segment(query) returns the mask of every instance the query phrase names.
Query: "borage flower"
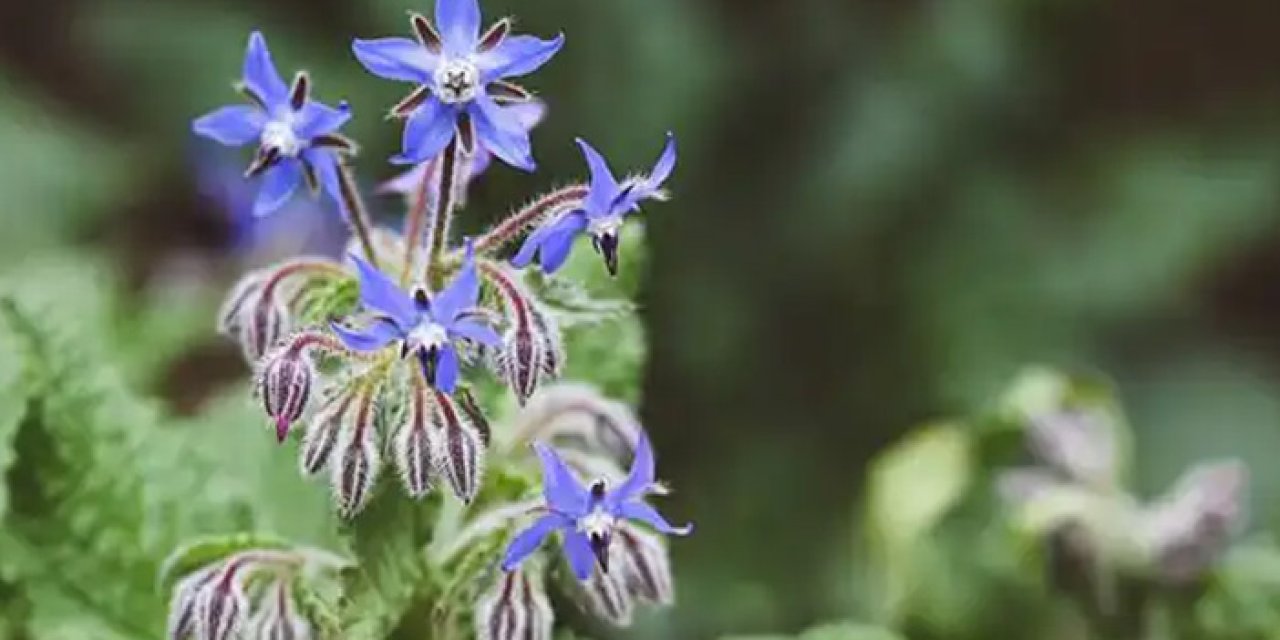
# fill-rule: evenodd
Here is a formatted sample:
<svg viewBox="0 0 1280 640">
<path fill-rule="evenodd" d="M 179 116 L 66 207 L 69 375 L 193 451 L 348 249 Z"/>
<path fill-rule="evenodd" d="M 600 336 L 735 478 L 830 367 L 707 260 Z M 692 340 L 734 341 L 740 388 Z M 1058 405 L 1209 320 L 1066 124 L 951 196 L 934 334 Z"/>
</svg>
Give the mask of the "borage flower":
<svg viewBox="0 0 1280 640">
<path fill-rule="evenodd" d="M 673 171 L 676 160 L 676 146 L 673 134 L 668 133 L 666 147 L 648 176 L 630 178 L 620 183 L 614 176 L 604 158 L 583 139 L 577 140 L 586 158 L 591 175 L 589 192 L 580 209 L 572 210 L 540 227 L 530 234 L 512 261 L 517 268 L 527 266 L 536 256 L 544 272 L 553 273 L 563 265 L 577 236 L 584 232 L 591 234 L 593 247 L 602 255 L 610 275 L 616 275 L 618 266 L 618 252 L 621 228 L 627 215 L 638 210 L 640 202 L 647 199 L 665 200 L 666 194 L 662 187 Z"/>
<path fill-rule="evenodd" d="M 343 102 L 336 109 L 309 99 L 310 83 L 305 71 L 296 75 L 292 86 L 286 85 L 275 67 L 263 36 L 255 31 L 250 37 L 243 67 L 242 83 L 237 86 L 251 104 L 223 107 L 195 120 L 193 126 L 194 132 L 228 146 L 240 146 L 257 141 L 259 149 L 247 172 L 248 177 L 262 176 L 262 183 L 253 208 L 254 214 L 260 216 L 272 213 L 287 203 L 301 181 L 305 181 L 315 193 L 322 187 L 340 203 L 337 151 L 354 152 L 354 144 L 336 133 L 350 118 L 350 108 Z"/>
<path fill-rule="evenodd" d="M 398 341 L 401 346 L 401 357 L 416 355 L 420 360 L 426 380 L 435 388 L 446 393 L 452 393 L 456 386 L 460 365 L 457 347 L 466 341 L 491 346 L 498 346 L 502 339 L 492 328 L 482 322 L 483 315 L 478 312 L 480 285 L 472 251 L 469 244 L 466 259 L 457 277 L 439 294 L 432 296 L 423 288 L 418 288 L 410 295 L 401 290 L 390 278 L 359 257 L 351 256 L 359 271 L 360 299 L 363 306 L 378 315 L 364 330 L 351 330 L 335 322 L 330 325 L 347 347 L 358 352 L 372 352 Z"/>
<path fill-rule="evenodd" d="M 415 83 L 421 85 L 392 110 L 392 116 L 409 118 L 403 136 L 403 151 L 392 161 L 403 164 L 421 163 L 434 157 L 454 138 L 455 129 L 464 149 L 470 153 L 479 142 L 505 163 L 530 172 L 534 167 L 527 130 L 520 126 L 517 116 L 499 104 L 530 100 L 529 92 L 503 79 L 532 73 L 550 59 L 563 45 L 563 35 L 547 41 L 530 36 L 510 36 L 510 19 L 500 20 L 481 36 L 481 15 L 477 0 L 437 0 L 435 27 L 420 14 L 410 17 L 418 41 L 402 38 L 358 39 L 352 44 L 356 57 L 371 73 L 388 79 Z"/>
<path fill-rule="evenodd" d="M 591 576 L 593 564 L 598 563 L 604 573 L 609 571 L 609 547 L 615 531 L 623 520 L 633 520 L 643 523 L 664 534 L 684 536 L 692 532 L 692 525 L 674 526 L 643 500 L 648 494 L 661 491 L 655 481 L 655 462 L 647 437 L 641 432 L 637 442 L 631 470 L 625 481 L 615 489 L 609 491 L 604 479 L 597 480 L 588 488 L 582 485 L 554 450 L 542 443 L 533 444 L 543 465 L 544 496 L 546 513 L 516 537 L 507 548 L 502 565 L 505 571 L 514 570 L 522 560 L 537 550 L 546 537 L 556 530 L 562 531 L 564 551 L 577 579 L 585 582 Z"/>
</svg>

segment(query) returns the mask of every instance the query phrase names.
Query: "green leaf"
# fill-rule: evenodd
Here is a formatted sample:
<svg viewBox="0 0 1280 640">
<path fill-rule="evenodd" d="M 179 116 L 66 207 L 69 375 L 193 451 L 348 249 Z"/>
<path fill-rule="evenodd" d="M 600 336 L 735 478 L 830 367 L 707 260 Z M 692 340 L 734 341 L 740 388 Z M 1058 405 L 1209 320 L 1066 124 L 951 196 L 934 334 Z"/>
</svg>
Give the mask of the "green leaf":
<svg viewBox="0 0 1280 640">
<path fill-rule="evenodd" d="M 838 623 L 815 627 L 795 636 L 775 635 L 728 636 L 722 640 L 901 640 L 901 636 L 885 628 L 851 623 Z"/>
<path fill-rule="evenodd" d="M 292 545 L 289 541 L 275 536 L 247 533 L 239 533 L 227 535 L 208 536 L 185 542 L 165 559 L 161 566 L 157 580 L 159 593 L 168 593 L 181 578 L 197 570 L 238 552 L 254 549 L 289 549 Z"/>
</svg>

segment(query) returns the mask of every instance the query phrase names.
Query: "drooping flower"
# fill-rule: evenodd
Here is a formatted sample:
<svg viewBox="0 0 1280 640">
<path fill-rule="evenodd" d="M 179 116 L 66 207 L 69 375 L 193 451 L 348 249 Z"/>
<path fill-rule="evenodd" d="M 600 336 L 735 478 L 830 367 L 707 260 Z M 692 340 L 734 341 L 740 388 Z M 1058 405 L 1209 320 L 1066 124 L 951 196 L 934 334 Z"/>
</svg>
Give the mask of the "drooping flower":
<svg viewBox="0 0 1280 640">
<path fill-rule="evenodd" d="M 440 166 L 439 157 L 424 162 L 380 185 L 378 191 L 383 194 L 395 194 L 412 198 L 416 197 L 424 180 L 433 180 Z M 461 182 L 459 191 L 464 199 L 471 182 L 481 176 L 491 164 L 493 155 L 482 142 L 479 142 L 471 158 L 469 166 L 461 171 L 460 178 Z M 529 132 L 541 122 L 546 112 L 546 105 L 540 100 L 535 99 L 528 102 L 514 104 L 506 108 L 514 116 L 524 131 Z M 434 198 L 434 192 L 428 192 L 428 206 L 434 207 L 430 198 Z"/>
<path fill-rule="evenodd" d="M 432 297 L 424 288 L 418 288 L 411 295 L 403 291 L 387 276 L 359 257 L 351 255 L 359 273 L 361 304 L 378 316 L 362 330 L 354 330 L 332 322 L 331 327 L 347 347 L 358 352 L 377 351 L 395 342 L 400 342 L 402 358 L 415 354 L 420 360 L 426 380 L 441 392 L 452 393 L 456 386 L 460 365 L 457 347 L 463 340 L 495 347 L 502 339 L 493 329 L 482 321 L 483 316 L 476 312 L 480 289 L 473 253 L 468 244 L 467 256 L 459 273 L 445 289 Z"/>
<path fill-rule="evenodd" d="M 638 210 L 640 202 L 647 199 L 665 200 L 666 194 L 662 187 L 673 171 L 676 160 L 676 148 L 674 136 L 668 132 L 666 146 L 649 175 L 618 182 L 604 158 L 583 139 L 577 140 L 586 158 L 591 175 L 589 192 L 580 209 L 570 211 L 543 225 L 530 234 L 512 262 L 516 267 L 524 267 L 537 257 L 545 273 L 553 273 L 563 265 L 577 236 L 584 232 L 590 234 L 595 249 L 602 255 L 609 273 L 616 276 L 621 228 L 627 215 Z"/>
<path fill-rule="evenodd" d="M 335 109 L 309 98 L 310 83 L 306 73 L 298 73 L 291 87 L 285 84 L 274 65 L 264 37 L 258 31 L 250 35 L 239 89 L 251 104 L 226 106 L 196 119 L 193 124 L 193 132 L 228 146 L 241 146 L 252 143 L 258 143 L 258 152 L 247 172 L 248 177 L 262 176 L 261 184 L 253 209 L 255 216 L 267 215 L 279 209 L 290 200 L 299 183 L 305 181 L 315 192 L 323 187 L 335 200 L 339 199 L 338 151 L 353 151 L 352 144 L 336 132 L 350 119 L 350 109 L 344 102 Z"/>
<path fill-rule="evenodd" d="M 660 491 L 655 479 L 655 461 L 647 438 L 642 432 L 636 444 L 635 454 L 629 475 L 619 487 L 609 490 L 603 479 L 593 482 L 589 488 L 582 485 L 555 451 L 541 442 L 534 445 L 542 463 L 545 506 L 546 513 L 518 535 L 508 546 L 503 561 L 504 570 L 511 571 L 538 548 L 546 537 L 557 530 L 562 532 L 564 552 L 576 577 L 583 582 L 590 578 L 595 563 L 606 573 L 609 569 L 609 548 L 615 532 L 622 521 L 631 520 L 645 524 L 662 534 L 683 536 L 692 532 L 692 525 L 673 526 L 655 509 L 645 502 L 645 496 Z"/>
<path fill-rule="evenodd" d="M 529 74 L 547 62 L 563 45 L 563 35 L 548 41 L 525 35 L 509 36 L 511 25 L 508 19 L 500 20 L 481 35 L 481 15 L 477 0 L 437 0 L 435 26 L 421 15 L 413 15 L 411 21 L 418 40 L 404 38 L 356 39 L 353 44 L 354 55 L 371 73 L 387 79 L 419 84 L 418 88 L 392 110 L 392 115 L 407 117 L 402 152 L 392 160 L 404 164 L 418 164 L 436 157 L 457 133 L 463 147 L 469 152 L 482 145 L 505 163 L 530 172 L 534 167 L 527 128 L 521 126 L 518 115 L 502 105 L 531 99 L 527 91 L 504 80 Z"/>
</svg>

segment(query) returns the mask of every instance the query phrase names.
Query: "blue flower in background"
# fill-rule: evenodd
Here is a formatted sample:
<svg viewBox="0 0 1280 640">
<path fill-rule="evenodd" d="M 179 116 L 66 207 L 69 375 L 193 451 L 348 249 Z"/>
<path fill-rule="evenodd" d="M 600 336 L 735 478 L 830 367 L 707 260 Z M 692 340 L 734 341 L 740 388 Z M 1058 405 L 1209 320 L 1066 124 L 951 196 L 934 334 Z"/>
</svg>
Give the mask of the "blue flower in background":
<svg viewBox="0 0 1280 640">
<path fill-rule="evenodd" d="M 457 345 L 462 340 L 490 346 L 498 346 L 502 339 L 493 329 L 482 322 L 476 308 L 479 300 L 480 284 L 472 250 L 468 243 L 467 257 L 458 275 L 442 292 L 432 298 L 424 289 L 417 289 L 412 296 L 404 292 L 387 276 L 359 257 L 351 256 L 358 269 L 361 304 L 378 316 L 363 330 L 351 330 L 335 322 L 330 326 L 348 348 L 361 352 L 377 351 L 396 341 L 400 341 L 402 358 L 414 353 L 420 359 L 425 377 L 432 386 L 443 392 L 452 393 L 456 386 L 460 366 Z"/>
<path fill-rule="evenodd" d="M 300 182 L 306 181 L 314 191 L 322 187 L 339 202 L 338 151 L 352 151 L 353 145 L 336 132 L 350 119 L 350 111 L 345 103 L 333 108 L 309 99 L 309 77 L 304 73 L 298 73 L 292 86 L 286 85 L 275 67 L 263 36 L 256 31 L 250 36 L 243 69 L 241 91 L 252 104 L 223 107 L 195 120 L 192 127 L 195 133 L 229 146 L 240 146 L 256 142 L 259 146 L 258 152 L 246 175 L 252 177 L 262 175 L 261 185 L 253 206 L 254 215 L 261 216 L 272 213 L 288 202 Z"/>
<path fill-rule="evenodd" d="M 664 534 L 684 536 L 692 532 L 692 525 L 677 527 L 670 524 L 652 507 L 644 501 L 646 495 L 656 490 L 654 457 L 646 435 L 642 431 L 636 444 L 635 455 L 629 475 L 621 485 L 610 491 L 603 480 L 596 481 L 588 488 L 582 485 L 553 449 L 538 442 L 534 446 L 542 462 L 546 513 L 514 538 L 506 550 L 502 565 L 505 571 L 514 570 L 518 564 L 539 548 L 546 537 L 557 530 L 562 532 L 564 552 L 577 578 L 585 582 L 590 576 L 593 564 L 598 561 L 603 571 L 608 572 L 608 550 L 615 527 L 621 519 L 639 521 Z"/>
<path fill-rule="evenodd" d="M 537 256 L 544 272 L 553 273 L 563 265 L 577 236 L 584 232 L 591 234 L 594 248 L 602 254 L 610 275 L 617 275 L 619 235 L 625 217 L 633 211 L 638 211 L 640 202 L 647 199 L 665 199 L 666 195 L 662 187 L 673 171 L 676 161 L 676 146 L 673 134 L 668 133 L 666 146 L 649 175 L 618 182 L 602 156 L 583 139 L 577 140 L 586 158 L 591 175 L 589 192 L 581 208 L 569 212 L 545 224 L 530 234 L 512 261 L 516 267 L 525 267 Z"/>
<path fill-rule="evenodd" d="M 481 36 L 481 16 L 477 0 L 437 0 L 435 27 L 419 14 L 411 17 L 417 40 L 404 38 L 358 39 L 353 42 L 353 53 L 370 72 L 383 78 L 419 84 L 419 88 L 392 110 L 393 115 L 409 118 L 403 134 L 403 151 L 392 161 L 404 164 L 422 163 L 438 155 L 453 138 L 456 130 L 463 147 L 469 152 L 479 143 L 507 164 L 530 172 L 534 167 L 527 128 L 502 104 L 529 100 L 528 92 L 503 80 L 532 73 L 550 59 L 563 45 L 563 35 L 551 40 L 509 35 L 510 22 L 502 19 Z"/>
</svg>

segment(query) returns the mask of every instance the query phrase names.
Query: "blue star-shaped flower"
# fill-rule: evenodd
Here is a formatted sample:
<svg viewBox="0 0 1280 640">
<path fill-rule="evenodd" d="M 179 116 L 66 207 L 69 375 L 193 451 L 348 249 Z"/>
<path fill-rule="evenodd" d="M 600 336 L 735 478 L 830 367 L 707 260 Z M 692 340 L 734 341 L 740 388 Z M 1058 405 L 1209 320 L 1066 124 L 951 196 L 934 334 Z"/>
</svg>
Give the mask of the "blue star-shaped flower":
<svg viewBox="0 0 1280 640">
<path fill-rule="evenodd" d="M 539 442 L 534 445 L 543 466 L 544 497 L 546 513 L 518 535 L 507 548 L 502 564 L 504 571 L 510 571 L 539 547 L 547 536 L 558 530 L 562 532 L 564 552 L 577 578 L 585 582 L 590 576 L 593 564 L 598 561 L 603 571 L 608 571 L 608 549 L 615 527 L 620 520 L 633 520 L 641 522 L 664 534 L 686 535 L 692 532 L 692 525 L 674 526 L 643 500 L 646 495 L 655 491 L 655 462 L 647 437 L 641 432 L 637 443 L 632 467 L 626 480 L 614 490 L 607 490 L 604 480 L 595 481 L 588 489 L 581 484 L 553 449 Z"/>
<path fill-rule="evenodd" d="M 640 202 L 647 199 L 666 199 L 662 187 L 673 171 L 676 161 L 676 148 L 674 136 L 669 132 L 664 150 L 650 173 L 646 176 L 629 179 L 619 183 L 600 154 L 583 139 L 577 140 L 586 158 L 591 174 L 589 192 L 580 209 L 573 210 L 542 226 L 530 234 L 512 261 L 516 267 L 525 267 L 537 256 L 544 272 L 553 273 L 563 265 L 577 236 L 584 232 L 591 234 L 594 247 L 603 257 L 609 273 L 616 276 L 618 264 L 619 233 L 626 216 L 634 211 L 638 211 Z"/>
<path fill-rule="evenodd" d="M 333 321 L 330 326 L 348 348 L 361 352 L 377 351 L 396 341 L 400 341 L 402 358 L 414 353 L 419 357 L 427 381 L 438 390 L 451 394 L 455 388 L 459 372 L 458 344 L 465 340 L 490 346 L 498 346 L 502 339 L 493 329 L 482 322 L 476 308 L 480 291 L 480 285 L 472 250 L 469 243 L 466 259 L 458 275 L 443 291 L 433 297 L 419 287 L 412 296 L 403 291 L 387 276 L 359 257 L 351 256 L 358 269 L 361 304 L 378 316 L 364 330 L 351 330 Z"/>
<path fill-rule="evenodd" d="M 477 0 L 436 0 L 436 28 L 419 14 L 411 17 L 417 41 L 405 38 L 357 39 L 352 43 L 355 56 L 370 72 L 383 78 L 419 84 L 419 88 L 393 109 L 393 115 L 409 117 L 403 135 L 403 151 L 392 161 L 404 164 L 421 163 L 434 157 L 453 139 L 456 129 L 464 147 L 470 152 L 478 141 L 506 164 L 531 172 L 534 166 L 527 129 L 500 102 L 529 100 L 528 93 L 502 79 L 530 74 L 550 59 L 563 45 L 563 35 L 547 41 L 530 36 L 509 36 L 510 22 L 503 19 L 481 36 L 481 16 Z"/>
<path fill-rule="evenodd" d="M 339 202 L 337 151 L 352 151 L 351 143 L 336 133 L 352 116 L 345 102 L 336 109 L 310 99 L 308 75 L 299 73 L 292 86 L 286 85 L 275 67 L 263 36 L 257 31 L 250 36 L 243 68 L 241 91 L 252 104 L 223 107 L 195 120 L 193 124 L 193 132 L 228 146 L 240 146 L 256 142 L 259 146 L 258 154 L 248 171 L 250 177 L 262 175 L 262 183 L 253 208 L 254 214 L 260 216 L 272 213 L 287 203 L 300 182 L 305 180 L 315 191 L 322 187 Z"/>
</svg>

